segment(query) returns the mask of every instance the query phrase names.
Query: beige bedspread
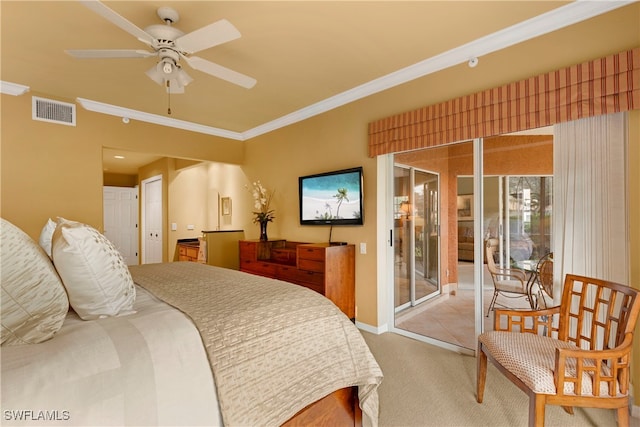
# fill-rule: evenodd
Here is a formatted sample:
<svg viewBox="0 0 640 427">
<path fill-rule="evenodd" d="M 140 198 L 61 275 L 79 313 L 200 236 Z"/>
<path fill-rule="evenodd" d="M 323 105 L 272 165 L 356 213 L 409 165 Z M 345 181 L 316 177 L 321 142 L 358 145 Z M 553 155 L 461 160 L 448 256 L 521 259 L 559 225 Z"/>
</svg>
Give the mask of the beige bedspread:
<svg viewBox="0 0 640 427">
<path fill-rule="evenodd" d="M 199 329 L 211 363 L 224 422 L 228 426 L 263 426 L 280 425 L 306 406 L 334 391 L 349 386 L 358 386 L 364 425 L 377 425 L 378 407 L 377 388 L 382 379 L 382 373 L 359 331 L 341 311 L 326 298 L 306 288 L 237 271 L 188 262 L 161 263 L 130 267 L 135 282 L 166 302 L 187 314 Z"/>
<path fill-rule="evenodd" d="M 61 330 L 50 340 L 37 344 L 1 346 L 1 391 L 0 401 L 2 426 L 212 426 L 223 426 L 215 388 L 207 356 L 197 330 L 187 316 L 139 287 L 136 291 L 135 314 L 87 321 L 81 320 L 75 312 L 69 311 Z"/>
</svg>

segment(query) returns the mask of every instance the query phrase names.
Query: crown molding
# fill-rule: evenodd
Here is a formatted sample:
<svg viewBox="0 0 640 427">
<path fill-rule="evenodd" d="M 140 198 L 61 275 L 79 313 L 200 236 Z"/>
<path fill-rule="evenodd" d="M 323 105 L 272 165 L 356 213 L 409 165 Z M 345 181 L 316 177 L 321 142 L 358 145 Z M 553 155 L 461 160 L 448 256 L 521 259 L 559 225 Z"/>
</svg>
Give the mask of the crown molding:
<svg viewBox="0 0 640 427">
<path fill-rule="evenodd" d="M 361 85 L 249 130 L 242 133 L 244 140 L 249 139 L 312 117 L 393 87 L 459 64 L 468 62 L 472 58 L 476 58 L 577 23 L 633 3 L 639 0 L 607 1 L 578 0 L 574 2 L 519 23 L 409 66 L 368 82 Z"/>
<path fill-rule="evenodd" d="M 30 87 L 18 84 L 5 81 L 0 81 L 0 93 L 16 96 L 20 96 L 26 93 L 30 90 Z"/>
<path fill-rule="evenodd" d="M 83 98 L 76 98 L 76 101 L 86 110 L 124 118 L 132 119 L 149 123 L 170 127 L 236 140 L 242 140 L 242 134 L 235 132 L 203 125 L 182 120 L 170 118 L 158 115 L 99 102 Z"/>
</svg>

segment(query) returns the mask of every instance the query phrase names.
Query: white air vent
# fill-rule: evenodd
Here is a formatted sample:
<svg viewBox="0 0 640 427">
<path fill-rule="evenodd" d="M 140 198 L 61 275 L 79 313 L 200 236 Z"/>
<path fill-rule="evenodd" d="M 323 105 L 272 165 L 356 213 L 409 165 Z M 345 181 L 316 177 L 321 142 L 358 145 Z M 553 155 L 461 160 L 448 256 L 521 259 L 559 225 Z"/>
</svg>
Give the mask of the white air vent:
<svg viewBox="0 0 640 427">
<path fill-rule="evenodd" d="M 76 117 L 75 104 L 73 104 L 36 97 L 32 97 L 32 116 L 33 120 L 37 120 L 61 124 L 72 126 L 76 126 Z"/>
</svg>

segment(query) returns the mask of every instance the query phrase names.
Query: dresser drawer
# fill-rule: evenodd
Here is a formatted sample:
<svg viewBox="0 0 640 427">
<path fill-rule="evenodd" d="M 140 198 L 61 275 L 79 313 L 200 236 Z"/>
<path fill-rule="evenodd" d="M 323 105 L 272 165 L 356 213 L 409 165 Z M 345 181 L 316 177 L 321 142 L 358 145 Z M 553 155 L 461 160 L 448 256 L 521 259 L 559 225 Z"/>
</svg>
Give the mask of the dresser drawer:
<svg viewBox="0 0 640 427">
<path fill-rule="evenodd" d="M 192 245 L 178 244 L 178 261 L 197 261 L 199 248 L 196 246 Z"/>
<path fill-rule="evenodd" d="M 295 266 L 279 265 L 277 267 L 277 278 L 281 280 L 286 281 L 293 283 L 298 283 L 298 270 Z"/>
<path fill-rule="evenodd" d="M 325 262 L 323 261 L 312 260 L 299 258 L 298 261 L 298 269 L 302 270 L 314 272 L 324 272 L 325 268 Z"/>
<path fill-rule="evenodd" d="M 302 270 L 292 266 L 279 265 L 278 268 L 277 278 L 286 281 L 299 284 L 309 284 L 324 287 L 324 274 L 316 272 Z"/>
<path fill-rule="evenodd" d="M 277 266 L 276 264 L 258 261 L 242 260 L 240 267 L 241 271 L 252 273 L 268 277 L 273 278 L 277 277 Z"/>
<path fill-rule="evenodd" d="M 249 242 L 245 242 L 239 241 L 239 253 L 241 259 L 246 259 L 255 260 L 257 251 L 257 245 L 253 243 Z"/>
<path fill-rule="evenodd" d="M 325 293 L 324 290 L 324 286 L 315 284 L 305 283 L 299 283 L 300 286 L 303 286 L 319 293 L 323 295 L 324 297 Z"/>
<path fill-rule="evenodd" d="M 295 266 L 296 260 L 296 252 L 288 249 L 277 249 L 271 248 L 271 260 L 275 262 L 290 265 Z"/>
<path fill-rule="evenodd" d="M 325 258 L 325 248 L 318 246 L 299 245 L 297 249 L 297 256 L 299 261 L 302 259 L 307 260 L 311 260 L 324 262 Z"/>
</svg>

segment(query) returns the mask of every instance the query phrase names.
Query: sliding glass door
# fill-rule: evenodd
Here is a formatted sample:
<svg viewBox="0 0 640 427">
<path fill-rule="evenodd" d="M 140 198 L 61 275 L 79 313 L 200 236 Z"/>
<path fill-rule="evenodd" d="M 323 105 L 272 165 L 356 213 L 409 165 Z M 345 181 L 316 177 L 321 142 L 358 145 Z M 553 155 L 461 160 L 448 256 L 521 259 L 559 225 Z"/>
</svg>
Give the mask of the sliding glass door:
<svg viewBox="0 0 640 427">
<path fill-rule="evenodd" d="M 439 193 L 439 175 L 401 165 L 394 165 L 394 195 L 393 199 L 394 217 L 394 291 L 395 311 L 400 312 L 416 306 L 431 297 L 438 295 L 440 291 L 439 272 Z"/>
</svg>

